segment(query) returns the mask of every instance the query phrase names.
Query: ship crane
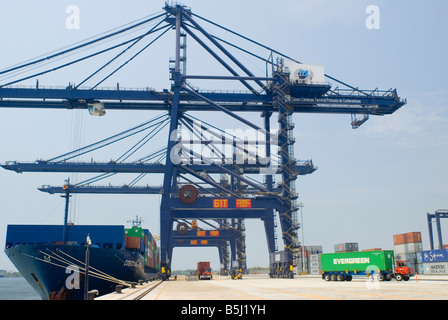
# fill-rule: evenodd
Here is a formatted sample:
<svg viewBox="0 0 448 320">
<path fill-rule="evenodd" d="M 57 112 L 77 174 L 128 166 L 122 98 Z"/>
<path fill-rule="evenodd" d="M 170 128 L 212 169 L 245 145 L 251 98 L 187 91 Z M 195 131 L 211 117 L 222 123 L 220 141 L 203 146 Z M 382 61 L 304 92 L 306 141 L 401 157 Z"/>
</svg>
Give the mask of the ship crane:
<svg viewBox="0 0 448 320">
<path fill-rule="evenodd" d="M 147 130 L 153 130 L 154 134 L 168 130 L 166 147 L 155 157 L 164 156 L 157 161 L 152 157 L 126 161 L 134 149 L 118 160 L 109 162 L 93 161 L 89 163 L 72 161 L 81 154 L 94 151 L 115 142 L 115 136 L 78 150 L 52 159 L 33 162 L 6 162 L 2 167 L 19 172 L 79 172 L 102 173 L 84 185 L 70 185 L 64 190 L 48 186 L 40 189 L 50 193 L 74 192 L 109 193 L 133 193 L 160 194 L 162 198 L 160 210 L 160 241 L 161 265 L 165 278 L 170 276 L 174 241 L 179 236 L 175 227 L 181 221 L 221 221 L 219 231 L 226 232 L 228 225 L 239 234 L 221 240 L 234 243 L 238 267 L 244 268 L 245 256 L 244 219 L 263 219 L 270 256 L 278 251 L 275 233 L 276 220 L 279 220 L 283 243 L 279 260 L 271 261 L 271 275 L 275 277 L 292 277 L 296 253 L 300 245 L 298 240 L 297 197 L 295 183 L 298 175 L 309 174 L 316 170 L 311 161 L 300 161 L 295 158 L 293 113 L 349 114 L 352 118 L 352 128 L 358 128 L 371 116 L 390 115 L 407 103 L 398 96 L 396 89 L 380 90 L 362 90 L 325 73 L 323 67 L 307 65 L 293 58 L 198 15 L 185 6 L 165 4 L 163 12 L 65 49 L 0 71 L 0 108 L 85 109 L 93 115 L 103 116 L 115 110 L 163 111 L 165 115 L 156 120 L 147 122 Z M 158 91 L 149 87 L 143 90 L 117 88 L 105 89 L 100 87 L 143 52 L 157 44 L 170 31 L 174 31 L 175 58 L 171 59 L 169 68 L 171 88 Z M 13 86 L 51 73 L 61 71 L 113 51 L 116 55 L 75 85 L 72 80 L 66 88 L 44 88 L 36 81 L 36 87 L 28 88 Z M 255 143 L 237 143 L 236 139 L 223 134 L 222 128 L 214 128 L 212 136 L 204 136 L 190 113 L 213 112 L 237 121 L 243 127 L 258 132 L 262 138 Z M 227 73 L 220 75 L 205 75 L 200 72 L 187 74 L 187 37 L 198 44 Z M 141 187 L 134 185 L 100 187 L 91 184 L 117 173 L 161 174 L 161 185 Z M 200 90 L 194 85 L 200 80 L 227 82 L 240 85 L 245 91 Z M 256 74 L 233 54 L 234 50 L 247 56 L 266 67 L 266 74 Z M 238 41 L 224 40 L 209 31 L 209 26 L 224 31 Z M 262 116 L 262 125 L 255 124 L 252 117 L 242 117 L 241 111 Z M 191 136 L 186 142 L 181 135 L 170 135 L 181 130 Z M 271 116 L 276 114 L 278 130 L 271 128 Z M 262 54 L 246 48 L 241 43 L 255 45 Z M 215 143 L 219 139 L 229 148 L 230 153 Z M 206 151 L 209 159 L 197 152 L 197 146 Z M 137 148 L 147 148 L 145 139 Z"/>
</svg>

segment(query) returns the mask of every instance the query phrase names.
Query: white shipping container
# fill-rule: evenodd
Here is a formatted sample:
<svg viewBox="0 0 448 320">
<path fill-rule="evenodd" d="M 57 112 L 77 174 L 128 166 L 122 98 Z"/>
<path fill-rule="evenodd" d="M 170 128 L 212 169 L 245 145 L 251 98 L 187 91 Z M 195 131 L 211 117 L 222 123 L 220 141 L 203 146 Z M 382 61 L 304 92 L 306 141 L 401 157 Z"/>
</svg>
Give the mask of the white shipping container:
<svg viewBox="0 0 448 320">
<path fill-rule="evenodd" d="M 441 262 L 437 263 L 423 263 L 423 273 L 426 274 L 448 274 L 448 262 Z"/>
<path fill-rule="evenodd" d="M 314 254 L 310 255 L 310 261 L 315 262 L 320 261 L 321 259 L 321 255 L 319 254 Z"/>
<path fill-rule="evenodd" d="M 394 258 L 395 256 L 395 260 L 406 260 L 418 262 L 418 253 L 395 253 Z"/>
<path fill-rule="evenodd" d="M 322 270 L 321 272 L 321 268 L 311 268 L 310 273 L 311 274 L 321 274 Z"/>
<path fill-rule="evenodd" d="M 423 247 L 422 243 L 403 243 L 405 244 L 394 245 L 394 250 L 395 254 L 415 253 L 419 253 L 423 251 Z"/>
</svg>

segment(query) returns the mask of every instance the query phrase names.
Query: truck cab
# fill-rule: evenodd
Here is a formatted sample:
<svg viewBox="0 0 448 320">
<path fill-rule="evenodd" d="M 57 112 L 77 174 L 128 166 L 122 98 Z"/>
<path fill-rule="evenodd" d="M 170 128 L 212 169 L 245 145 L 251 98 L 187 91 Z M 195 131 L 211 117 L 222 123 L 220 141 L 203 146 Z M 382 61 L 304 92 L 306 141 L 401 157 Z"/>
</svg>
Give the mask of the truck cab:
<svg viewBox="0 0 448 320">
<path fill-rule="evenodd" d="M 414 272 L 413 268 L 410 267 L 408 262 L 404 260 L 398 260 L 396 261 L 395 274 L 395 279 L 398 281 L 404 280 L 407 281 L 412 276 L 414 276 Z"/>
</svg>

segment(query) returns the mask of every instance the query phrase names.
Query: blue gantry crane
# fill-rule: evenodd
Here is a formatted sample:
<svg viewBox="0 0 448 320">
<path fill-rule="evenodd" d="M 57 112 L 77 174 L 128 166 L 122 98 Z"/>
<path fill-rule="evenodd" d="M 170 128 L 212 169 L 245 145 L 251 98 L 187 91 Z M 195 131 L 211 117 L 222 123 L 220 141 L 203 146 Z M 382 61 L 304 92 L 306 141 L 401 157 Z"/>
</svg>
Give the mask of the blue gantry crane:
<svg viewBox="0 0 448 320">
<path fill-rule="evenodd" d="M 442 249 L 443 245 L 441 224 L 440 219 L 443 218 L 448 218 L 448 210 L 446 209 L 438 209 L 440 210 L 436 210 L 433 214 L 429 213 L 427 213 L 427 217 L 428 229 L 430 246 L 431 250 L 434 250 L 433 228 L 432 223 L 433 219 L 435 220 L 436 224 L 436 230 L 438 238 L 438 242 L 439 244 L 438 249 Z"/>
<path fill-rule="evenodd" d="M 196 14 L 186 6 L 166 3 L 163 12 L 65 49 L 0 71 L 0 108 L 86 109 L 93 115 L 104 116 L 106 111 L 121 110 L 161 111 L 165 113 L 140 125 L 93 144 L 51 159 L 32 162 L 6 162 L 1 167 L 18 172 L 72 172 L 99 173 L 99 175 L 82 183 L 60 187 L 42 186 L 41 191 L 66 195 L 67 203 L 71 193 L 146 194 L 161 194 L 160 219 L 160 241 L 162 274 L 166 278 L 170 275 L 173 247 L 195 245 L 202 240 L 204 244 L 218 247 L 222 265 L 231 260 L 230 268 L 245 269 L 245 219 L 261 219 L 264 223 L 271 263 L 271 277 L 292 277 L 296 251 L 301 246 L 298 239 L 297 198 L 295 183 L 298 176 L 312 173 L 317 169 L 311 161 L 300 161 L 295 158 L 293 113 L 350 114 L 352 128 L 358 128 L 371 116 L 392 114 L 406 103 L 394 90 L 361 90 L 325 73 L 321 66 L 310 66 Z M 174 31 L 175 57 L 171 59 L 169 69 L 171 88 L 158 91 L 149 88 L 141 90 L 117 88 L 103 90 L 100 86 L 171 30 Z M 61 70 L 110 52 L 117 52 L 115 56 L 77 84 L 70 84 L 64 88 L 42 88 L 37 79 L 33 88 L 17 87 L 13 85 Z M 193 40 L 227 72 L 223 75 L 187 74 L 187 38 Z M 113 162 L 81 162 L 72 160 L 83 154 L 94 151 L 142 132 L 147 135 Z M 231 133 L 192 115 L 205 111 L 227 116 L 240 124 L 245 130 Z M 146 147 L 146 143 L 167 127 L 166 147 L 133 161 L 128 160 L 136 151 Z M 245 91 L 214 90 L 208 91 L 195 87 L 194 82 L 203 80 L 236 83 L 244 87 Z M 96 186 L 92 183 L 119 173 L 135 173 L 139 175 L 129 184 L 121 186 Z M 233 52 L 246 55 L 264 65 L 267 73 L 257 76 Z M 160 186 L 137 186 L 137 182 L 146 174 L 162 175 Z M 224 31 L 239 40 L 231 42 L 211 33 L 209 27 Z M 280 222 L 283 246 L 279 249 L 276 241 L 276 220 Z M 191 229 L 191 221 L 199 221 L 211 225 L 212 229 Z M 242 116 L 241 112 L 262 116 L 263 126 L 257 125 L 253 117 Z M 105 43 L 105 48 L 83 54 L 87 48 L 95 47 Z M 271 127 L 271 118 L 275 114 L 278 127 L 275 131 Z M 259 51 L 246 49 L 241 43 L 249 44 Z M 229 260 L 228 244 L 231 248 L 232 256 Z M 47 67 L 52 60 L 58 65 Z"/>
</svg>

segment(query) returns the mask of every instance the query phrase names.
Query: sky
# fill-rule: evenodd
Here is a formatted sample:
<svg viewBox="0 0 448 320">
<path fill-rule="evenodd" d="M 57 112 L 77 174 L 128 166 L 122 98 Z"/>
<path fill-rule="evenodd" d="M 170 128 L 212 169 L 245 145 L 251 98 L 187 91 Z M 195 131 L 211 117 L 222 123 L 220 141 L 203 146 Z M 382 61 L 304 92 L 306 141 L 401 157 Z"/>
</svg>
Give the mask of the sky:
<svg viewBox="0 0 448 320">
<path fill-rule="evenodd" d="M 383 89 L 396 88 L 400 97 L 407 99 L 407 104 L 390 116 L 372 117 L 358 129 L 352 130 L 349 115 L 315 114 L 294 114 L 295 157 L 302 160 L 312 159 L 318 169 L 313 174 L 299 177 L 296 186 L 302 208 L 304 245 L 322 245 L 324 252 L 333 252 L 334 243 L 358 242 L 360 249 L 378 248 L 393 249 L 393 234 L 418 231 L 422 233 L 424 250 L 430 249 L 426 213 L 448 208 L 448 170 L 445 162 L 448 157 L 448 108 L 446 80 L 448 75 L 448 65 L 445 58 L 448 47 L 446 15 L 448 4 L 445 0 L 435 0 L 428 5 L 420 1 L 340 0 L 223 1 L 185 0 L 183 4 L 190 7 L 194 13 L 227 27 L 304 63 L 323 66 L 327 74 L 361 89 Z M 164 1 L 95 1 L 27 0 L 0 3 L 0 26 L 2 30 L 0 54 L 0 70 L 88 38 L 149 15 L 163 11 Z M 9 161 L 31 161 L 50 158 L 130 128 L 156 116 L 161 112 L 139 111 L 108 111 L 104 117 L 91 117 L 87 111 L 59 110 L 0 109 L 0 164 Z M 64 199 L 36 190 L 42 185 L 62 185 L 67 178 L 79 182 L 88 176 L 58 173 L 29 173 L 19 174 L 1 169 L 0 174 L 0 246 L 4 247 L 7 224 L 59 224 L 63 222 Z M 160 197 L 135 195 L 84 195 L 75 197 L 72 202 L 72 218 L 76 224 L 125 224 L 137 215 L 142 216 L 144 225 L 158 235 Z M 118 81 L 121 87 L 166 89 L 170 87 L 168 70 L 170 58 L 174 57 L 174 33 L 170 32 L 147 54 L 136 59 L 103 85 L 114 87 Z M 246 220 L 247 267 L 268 266 L 269 260 L 262 221 Z M 186 249 L 174 248 L 172 269 L 194 269 L 197 261 L 210 260 L 214 270 L 219 269 L 217 249 Z M 189 38 L 188 41 L 187 74 L 223 74 L 222 69 Z M 65 86 L 78 82 L 92 72 L 92 64 L 39 78 L 40 86 Z M 207 121 L 229 127 L 236 124 L 214 112 L 204 115 Z M 117 147 L 94 156 L 105 162 L 117 156 L 122 149 Z M 242 61 L 262 76 L 266 67 L 241 56 Z M 372 4 L 380 11 L 375 28 L 370 28 L 372 11 L 365 10 Z M 2 250 L 0 254 L 0 269 L 15 270 Z M 68 6 L 79 8 L 78 25 L 67 24 L 73 13 Z M 221 89 L 214 83 L 197 83 L 203 89 Z M 442 221 L 443 237 L 448 238 L 448 221 Z M 259 115 L 247 114 L 254 123 L 261 123 Z M 146 177 L 144 183 L 152 184 L 158 178 Z M 134 177 L 126 177 L 113 182 L 130 182 Z M 165 139 L 157 139 L 155 146 L 163 145 Z M 223 32 L 224 39 L 231 39 L 231 34 Z M 34 78 L 25 85 L 36 84 Z"/>
</svg>

